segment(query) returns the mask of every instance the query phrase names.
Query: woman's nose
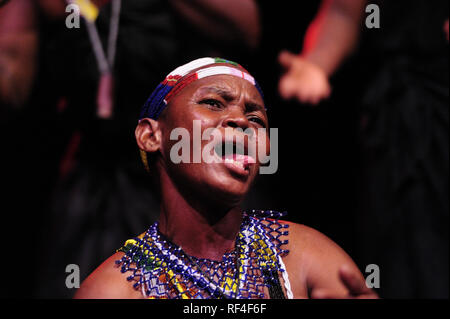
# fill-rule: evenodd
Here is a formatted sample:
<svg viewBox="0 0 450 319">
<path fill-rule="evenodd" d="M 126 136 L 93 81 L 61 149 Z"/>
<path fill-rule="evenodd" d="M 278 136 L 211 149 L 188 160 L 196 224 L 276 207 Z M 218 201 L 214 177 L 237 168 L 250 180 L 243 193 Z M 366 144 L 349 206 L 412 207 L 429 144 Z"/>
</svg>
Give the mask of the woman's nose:
<svg viewBox="0 0 450 319">
<path fill-rule="evenodd" d="M 243 130 L 249 128 L 249 123 L 248 119 L 244 113 L 240 110 L 233 110 L 228 113 L 222 124 L 225 128 L 229 127 L 234 128 L 240 128 Z"/>
</svg>

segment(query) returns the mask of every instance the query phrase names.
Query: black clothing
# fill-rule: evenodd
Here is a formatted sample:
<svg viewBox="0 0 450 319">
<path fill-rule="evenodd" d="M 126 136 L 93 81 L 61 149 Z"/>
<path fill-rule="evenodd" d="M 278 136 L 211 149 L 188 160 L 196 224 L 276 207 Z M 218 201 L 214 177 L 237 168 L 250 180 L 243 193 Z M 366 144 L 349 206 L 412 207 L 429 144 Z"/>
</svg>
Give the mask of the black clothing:
<svg viewBox="0 0 450 319">
<path fill-rule="evenodd" d="M 381 274 L 380 295 L 386 298 L 448 298 L 448 208 L 448 169 L 449 151 L 448 131 L 449 117 L 448 106 L 449 98 L 448 43 L 443 27 L 448 17 L 448 0 L 431 2 L 421 1 L 379 1 L 382 28 L 365 30 L 361 49 L 364 74 L 371 79 L 365 86 L 362 102 L 362 142 L 365 166 L 363 183 L 364 195 L 360 213 L 359 226 L 361 233 L 358 237 L 361 266 L 373 263 L 379 265 Z"/>
</svg>

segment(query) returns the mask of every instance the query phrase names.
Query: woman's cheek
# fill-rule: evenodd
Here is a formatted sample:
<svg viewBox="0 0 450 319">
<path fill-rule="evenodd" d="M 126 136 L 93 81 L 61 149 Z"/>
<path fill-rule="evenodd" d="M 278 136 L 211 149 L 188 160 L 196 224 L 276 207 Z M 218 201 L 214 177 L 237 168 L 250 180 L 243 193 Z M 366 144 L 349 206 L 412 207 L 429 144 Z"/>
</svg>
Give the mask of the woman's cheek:
<svg viewBox="0 0 450 319">
<path fill-rule="evenodd" d="M 259 164 L 264 163 L 266 159 L 260 157 L 265 157 L 270 155 L 270 139 L 266 129 L 258 129 L 257 148 L 257 153 L 258 159 L 257 159 Z"/>
</svg>

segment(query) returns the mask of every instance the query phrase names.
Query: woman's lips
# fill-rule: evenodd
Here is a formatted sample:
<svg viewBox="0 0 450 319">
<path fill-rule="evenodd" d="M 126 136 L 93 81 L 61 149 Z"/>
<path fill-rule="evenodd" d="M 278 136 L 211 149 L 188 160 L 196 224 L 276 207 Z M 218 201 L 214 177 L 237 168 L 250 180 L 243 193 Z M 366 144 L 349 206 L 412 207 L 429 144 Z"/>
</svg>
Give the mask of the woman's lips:
<svg viewBox="0 0 450 319">
<path fill-rule="evenodd" d="M 232 172 L 236 175 L 245 177 L 249 175 L 250 171 L 250 165 L 256 163 L 255 157 L 251 154 L 248 153 L 248 149 L 245 143 L 237 141 L 233 138 L 234 139 L 228 138 L 230 139 L 225 139 L 218 143 L 214 147 L 214 163 L 222 163 Z"/>
<path fill-rule="evenodd" d="M 245 176 L 249 175 L 249 169 L 250 165 L 256 162 L 254 158 L 250 156 L 241 154 L 237 154 L 236 153 L 232 154 L 229 154 L 222 156 L 222 160 L 225 166 L 232 171 L 239 175 Z"/>
</svg>

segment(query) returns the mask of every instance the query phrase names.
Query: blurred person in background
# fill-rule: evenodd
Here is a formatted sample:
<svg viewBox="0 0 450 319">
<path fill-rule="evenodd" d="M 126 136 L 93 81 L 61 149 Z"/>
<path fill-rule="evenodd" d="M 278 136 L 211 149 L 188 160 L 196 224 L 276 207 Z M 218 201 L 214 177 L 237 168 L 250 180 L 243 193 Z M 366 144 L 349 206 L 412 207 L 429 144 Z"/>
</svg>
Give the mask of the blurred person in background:
<svg viewBox="0 0 450 319">
<path fill-rule="evenodd" d="M 137 0 L 121 1 L 114 64 L 107 79 L 99 70 L 98 61 L 88 25 L 83 19 L 79 28 L 66 28 L 65 20 L 70 12 L 66 12 L 67 2 L 60 0 L 16 0 L 5 4 L 0 9 L 0 87 L 2 109 L 2 128 L 9 140 L 7 146 L 9 170 L 4 181 L 8 188 L 6 210 L 11 224 L 21 225 L 27 238 L 27 258 L 38 261 L 24 279 L 11 278 L 13 288 L 7 296 L 69 297 L 75 292 L 65 287 L 66 267 L 70 263 L 80 266 L 81 280 L 125 238 L 142 231 L 141 227 L 154 221 L 159 211 L 159 203 L 151 194 L 147 180 L 140 174 L 141 164 L 130 127 L 134 127 L 139 106 L 148 98 L 148 87 L 156 84 L 167 69 L 201 55 L 227 55 L 241 60 L 258 45 L 260 29 L 258 8 L 253 0 L 227 2 L 208 0 L 187 1 Z M 94 22 L 103 50 L 107 53 L 113 11 L 111 1 L 92 1 L 99 13 Z M 105 117 L 99 112 L 99 106 L 107 104 L 112 108 Z M 14 250 L 14 261 L 22 256 L 23 251 Z M 5 233 L 5 240 L 10 239 L 11 233 Z"/>
<path fill-rule="evenodd" d="M 302 53 L 281 52 L 279 62 L 286 70 L 279 82 L 279 94 L 286 99 L 293 98 L 303 104 L 322 105 L 327 98 L 335 99 L 332 90 L 333 77 L 356 52 L 352 73 L 355 79 L 346 82 L 360 107 L 360 130 L 359 134 L 362 157 L 360 208 L 356 215 L 355 233 L 356 259 L 362 269 L 369 264 L 378 264 L 381 273 L 380 296 L 388 298 L 448 298 L 448 71 L 448 1 L 371 1 L 380 8 L 380 28 L 368 29 L 364 25 L 366 1 L 323 0 L 319 12 L 307 30 Z M 350 99 L 341 99 L 331 103 L 344 112 Z"/>
</svg>

